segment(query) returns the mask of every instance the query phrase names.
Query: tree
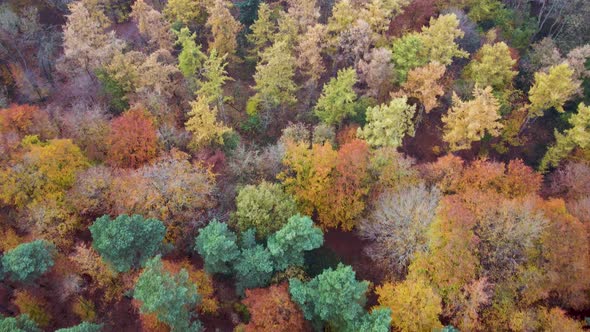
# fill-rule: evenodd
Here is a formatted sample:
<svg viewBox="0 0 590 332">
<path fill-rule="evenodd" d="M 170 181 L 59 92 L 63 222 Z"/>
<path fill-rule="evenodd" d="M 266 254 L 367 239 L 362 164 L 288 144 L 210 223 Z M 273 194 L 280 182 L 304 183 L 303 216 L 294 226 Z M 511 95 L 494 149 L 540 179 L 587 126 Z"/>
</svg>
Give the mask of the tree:
<svg viewBox="0 0 590 332">
<path fill-rule="evenodd" d="M 326 35 L 326 26 L 319 24 L 313 26 L 308 28 L 305 34 L 300 35 L 296 49 L 298 55 L 297 60 L 297 64 L 302 73 L 308 78 L 308 84 L 313 84 L 313 87 L 317 83 L 321 76 L 326 70 L 321 53 L 324 47 L 323 45 Z"/>
<path fill-rule="evenodd" d="M 540 324 L 542 329 L 546 331 L 553 331 L 557 330 L 564 331 L 582 331 L 583 329 L 582 323 L 567 316 L 565 311 L 557 307 L 551 309 L 543 308 L 543 307 L 539 309 L 539 318 Z"/>
<path fill-rule="evenodd" d="M 24 104 L 22 105 L 13 104 L 8 107 L 0 110 L 0 148 L 9 153 L 17 149 L 22 139 L 27 135 L 39 135 L 41 139 L 47 139 L 52 137 L 56 134 L 56 130 L 51 124 L 48 113 L 41 110 L 36 106 Z"/>
<path fill-rule="evenodd" d="M 358 130 L 358 136 L 365 139 L 370 145 L 375 147 L 384 146 L 396 147 L 401 146 L 402 141 L 406 134 L 413 136 L 414 132 L 413 116 L 416 109 L 415 105 L 411 106 L 407 104 L 407 97 L 394 98 L 387 104 L 367 108 L 366 117 L 367 122 L 364 128 Z"/>
<path fill-rule="evenodd" d="M 365 294 L 368 288 L 368 283 L 365 281 L 360 282 L 356 280 L 355 273 L 350 266 L 345 266 L 340 263 L 336 269 L 329 268 L 325 270 L 319 275 L 307 282 L 303 282 L 297 279 L 289 279 L 289 290 L 293 301 L 299 305 L 303 312 L 306 319 L 312 321 L 318 328 L 327 323 L 337 329 L 343 329 L 351 328 L 364 313 L 363 307 L 366 301 Z"/>
<path fill-rule="evenodd" d="M 285 192 L 280 184 L 263 182 L 256 186 L 248 185 L 240 189 L 236 198 L 236 211 L 234 215 L 237 228 L 242 232 L 252 228 L 256 231 L 256 234 L 259 239 L 264 239 L 284 226 L 288 221 L 290 217 L 297 213 L 297 207 L 294 198 Z"/>
<path fill-rule="evenodd" d="M 183 269 L 187 271 L 191 283 L 195 284 L 198 293 L 201 298 L 201 302 L 198 304 L 197 309 L 200 313 L 211 314 L 216 314 L 219 310 L 219 304 L 216 296 L 212 277 L 202 269 L 197 269 L 193 263 L 187 258 L 179 261 L 177 260 L 163 260 L 164 269 L 173 274 L 178 274 Z"/>
<path fill-rule="evenodd" d="M 353 87 L 357 82 L 357 78 L 356 71 L 352 68 L 348 68 L 339 70 L 336 78 L 332 78 L 323 88 L 322 93 L 314 109 L 314 113 L 325 123 L 329 125 L 338 125 L 348 116 L 353 116 L 355 113 L 354 103 L 357 97 Z"/>
<path fill-rule="evenodd" d="M 178 67 L 185 78 L 191 82 L 195 77 L 201 68 L 202 67 L 202 63 L 206 58 L 205 54 L 201 51 L 201 46 L 196 43 L 196 37 L 195 33 L 191 33 L 187 27 L 183 27 L 180 31 L 176 32 L 177 39 L 176 43 L 182 46 L 182 50 L 178 56 Z"/>
<path fill-rule="evenodd" d="M 197 24 L 203 24 L 206 18 L 205 3 L 204 1 L 186 0 L 171 0 L 167 2 L 163 12 L 166 18 L 172 23 L 180 22 L 185 25 L 191 26 Z"/>
<path fill-rule="evenodd" d="M 565 202 L 560 199 L 554 199 L 542 202 L 540 207 L 548 221 L 546 228 L 541 236 L 542 251 L 545 262 L 540 267 L 545 274 L 546 281 L 536 285 L 544 291 L 550 290 L 551 298 L 555 297 L 562 308 L 582 308 L 588 306 L 588 298 L 582 295 L 590 286 L 590 256 L 589 251 L 584 249 L 590 248 L 584 224 L 570 214 L 566 208 Z"/>
<path fill-rule="evenodd" d="M 531 116 L 541 116 L 545 110 L 553 107 L 560 112 L 564 112 L 563 104 L 571 98 L 577 88 L 576 84 L 572 80 L 573 71 L 566 62 L 559 65 L 551 67 L 548 73 L 535 73 L 535 81 L 529 92 L 529 99 L 531 104 L 530 108 Z"/>
<path fill-rule="evenodd" d="M 63 36 L 64 58 L 71 63 L 73 68 L 77 67 L 84 70 L 89 74 L 93 71 L 109 62 L 116 53 L 121 52 L 124 47 L 124 42 L 116 38 L 114 31 L 107 32 L 104 31 L 108 24 L 108 19 L 101 10 L 89 8 L 81 1 L 69 4 L 70 14 L 67 19 L 64 29 Z"/>
<path fill-rule="evenodd" d="M 426 113 L 430 112 L 434 108 L 438 105 L 438 98 L 444 94 L 443 88 L 439 82 L 445 73 L 446 67 L 436 62 L 431 62 L 427 65 L 413 69 L 408 72 L 407 81 L 402 85 L 402 89 L 405 95 L 419 99 L 423 106 Z"/>
<path fill-rule="evenodd" d="M 17 90 L 21 97 L 33 101 L 38 101 L 47 96 L 55 81 L 54 70 L 56 61 L 61 45 L 61 31 L 57 27 L 47 23 L 43 24 L 40 20 L 39 10 L 35 4 L 24 4 L 20 6 L 16 3 L 3 2 L 0 8 L 0 29 L 2 33 L 0 37 L 0 56 L 5 60 L 3 70 L 5 74 L 1 91 L 0 103 L 2 107 L 8 106 L 7 93 L 11 90 Z"/>
<path fill-rule="evenodd" d="M 482 87 L 490 86 L 496 91 L 503 91 L 511 84 L 514 77 L 518 72 L 513 70 L 517 60 L 513 60 L 509 47 L 503 42 L 499 42 L 492 45 L 486 44 L 476 53 L 475 57 L 470 63 L 466 69 L 466 76 Z"/>
<path fill-rule="evenodd" d="M 296 23 L 298 28 L 298 32 L 302 34 L 306 32 L 309 27 L 316 25 L 320 16 L 320 12 L 318 7 L 316 7 L 316 0 L 288 0 L 288 14 Z"/>
<path fill-rule="evenodd" d="M 486 87 L 484 90 L 476 86 L 473 92 L 474 99 L 469 101 L 462 101 L 454 92 L 453 97 L 453 106 L 449 111 L 447 115 L 443 116 L 442 120 L 445 125 L 443 138 L 445 142 L 449 143 L 451 151 L 453 151 L 470 148 L 472 142 L 481 140 L 486 133 L 495 136 L 499 134 L 499 130 L 504 126 L 498 121 L 501 117 L 498 112 L 499 110 L 499 101 L 493 96 L 491 87 Z"/>
<path fill-rule="evenodd" d="M 223 88 L 222 88 L 226 81 L 233 79 L 228 76 L 225 68 L 227 64 L 225 61 L 228 55 L 226 55 L 219 57 L 216 50 L 214 48 L 210 53 L 209 57 L 205 61 L 202 70 L 202 79 L 198 83 L 199 87 L 196 93 L 198 96 L 206 98 L 208 103 L 215 103 L 223 109 L 223 103 L 224 99 L 223 94 Z"/>
<path fill-rule="evenodd" d="M 209 16 L 205 25 L 211 29 L 213 39 L 209 41 L 208 49 L 210 53 L 215 49 L 220 55 L 224 56 L 227 54 L 230 58 L 235 54 L 237 47 L 237 34 L 242 28 L 241 24 L 233 17 L 229 9 L 232 5 L 232 3 L 225 0 L 214 0 L 213 5 L 208 7 Z"/>
<path fill-rule="evenodd" d="M 455 43 L 455 39 L 460 38 L 464 36 L 464 32 L 458 28 L 459 22 L 455 14 L 446 14 L 438 17 L 430 19 L 430 23 L 428 27 L 423 27 L 419 37 L 424 47 L 426 58 L 430 61 L 436 61 L 444 65 L 449 65 L 454 57 L 463 58 L 467 57 L 469 54 L 459 48 L 459 46 Z"/>
<path fill-rule="evenodd" d="M 132 8 L 131 17 L 136 21 L 140 33 L 147 38 L 151 48 L 154 49 L 162 49 L 171 50 L 173 46 L 171 28 L 169 23 L 165 21 L 161 13 L 151 7 L 142 0 L 138 0 L 133 4 Z"/>
<path fill-rule="evenodd" d="M 141 313 L 155 313 L 160 321 L 165 323 L 171 327 L 172 331 L 200 331 L 200 321 L 191 322 L 196 304 L 200 302 L 201 298 L 197 292 L 195 285 L 190 282 L 188 278 L 188 273 L 183 269 L 177 274 L 173 275 L 164 270 L 160 256 L 156 256 L 147 262 L 144 270 L 137 280 L 133 293 L 133 298 L 141 302 Z"/>
<path fill-rule="evenodd" d="M 147 218 L 155 218 L 160 220 L 165 224 L 167 231 L 166 239 L 172 242 L 187 234 L 189 224 L 200 218 L 207 209 L 213 206 L 212 194 L 215 183 L 214 176 L 206 167 L 199 163 L 191 163 L 187 154 L 173 150 L 170 154 L 159 159 L 151 165 L 146 165 L 136 170 L 131 170 L 115 178 L 108 194 L 114 207 L 111 213 L 116 214 L 122 214 L 126 213 L 139 214 Z"/>
<path fill-rule="evenodd" d="M 111 124 L 111 131 L 108 137 L 108 161 L 112 166 L 136 168 L 149 161 L 155 158 L 157 154 L 157 140 L 156 131 L 152 119 L 146 115 L 144 110 L 136 108 L 126 112 L 121 116 L 113 120 Z"/>
<path fill-rule="evenodd" d="M 370 154 L 369 147 L 365 141 L 354 139 L 349 142 L 342 145 L 338 153 L 334 170 L 332 177 L 332 185 L 327 188 L 326 199 L 326 204 L 318 205 L 318 214 L 322 227 L 327 228 L 334 228 L 338 227 L 344 230 L 351 230 L 356 224 L 357 218 L 365 210 L 365 201 L 366 197 L 369 192 L 370 180 L 368 171 Z"/>
<path fill-rule="evenodd" d="M 212 220 L 207 226 L 199 230 L 199 234 L 195 240 L 195 245 L 194 249 L 202 256 L 205 263 L 205 269 L 209 274 L 222 273 L 227 274 L 231 272 L 231 266 L 240 254 L 237 244 L 237 236 L 227 228 L 227 224 Z"/>
<path fill-rule="evenodd" d="M 332 9 L 332 14 L 329 18 L 327 27 L 330 34 L 336 39 L 338 35 L 347 29 L 350 28 L 359 17 L 358 11 L 354 8 L 349 0 L 342 0 L 335 3 Z M 336 41 L 332 39 L 331 44 L 336 44 Z"/>
<path fill-rule="evenodd" d="M 337 64 L 342 68 L 350 67 L 354 68 L 358 68 L 359 62 L 369 54 L 369 50 L 372 42 L 373 33 L 370 26 L 366 21 L 359 19 L 347 29 L 340 33 L 337 40 L 337 50 L 334 57 Z"/>
<path fill-rule="evenodd" d="M 31 282 L 39 277 L 49 270 L 54 265 L 55 245 L 43 240 L 36 240 L 32 242 L 21 244 L 15 248 L 6 252 L 2 258 L 2 266 L 4 270 L 8 275 L 11 280 L 27 283 Z"/>
<path fill-rule="evenodd" d="M 288 142 L 283 163 L 288 169 L 278 176 L 283 182 L 286 192 L 292 194 L 295 198 L 299 207 L 299 211 L 307 215 L 313 215 L 314 211 L 324 210 L 329 209 L 328 200 L 329 191 L 333 182 L 332 174 L 337 162 L 338 155 L 329 143 L 323 144 L 315 144 L 309 149 L 307 145 L 303 143 Z"/>
<path fill-rule="evenodd" d="M 254 23 L 250 27 L 251 33 L 246 36 L 249 43 L 253 44 L 253 49 L 250 51 L 253 55 L 255 59 L 259 59 L 260 53 L 271 44 L 276 28 L 274 22 L 271 21 L 271 10 L 268 4 L 264 2 L 261 2 L 258 8 L 258 17 Z"/>
<path fill-rule="evenodd" d="M 256 72 L 254 75 L 255 84 L 254 89 L 257 93 L 257 97 L 263 104 L 266 109 L 270 109 L 282 104 L 294 103 L 296 100 L 295 94 L 297 87 L 293 81 L 295 66 L 295 58 L 292 56 L 290 48 L 285 41 L 277 41 L 270 47 L 265 49 L 260 55 L 261 59 L 256 66 Z"/>
<path fill-rule="evenodd" d="M 239 19 L 242 24 L 246 26 L 251 26 L 258 17 L 258 11 L 261 4 L 261 0 L 244 0 L 235 4 L 239 11 Z"/>
<path fill-rule="evenodd" d="M 6 204 L 13 205 L 19 208 L 30 207 L 50 200 L 62 203 L 66 191 L 74 184 L 77 174 L 89 166 L 88 162 L 78 147 L 68 139 L 56 139 L 45 142 L 40 142 L 37 136 L 26 136 L 21 143 L 25 150 L 22 156 L 17 157 L 17 162 L 12 166 L 0 171 L 0 199 Z"/>
<path fill-rule="evenodd" d="M 248 289 L 245 291 L 246 297 L 242 302 L 246 305 L 250 314 L 250 321 L 245 327 L 246 332 L 253 332 L 260 331 L 264 332 L 279 331 L 303 331 L 306 327 L 306 323 L 300 310 L 290 298 L 287 284 L 281 284 L 277 285 L 272 285 L 268 288 Z"/>
<path fill-rule="evenodd" d="M 361 81 L 364 81 L 367 85 L 367 95 L 382 100 L 390 91 L 392 83 L 394 80 L 394 67 L 392 63 L 392 53 L 389 49 L 381 47 L 383 48 L 374 48 L 366 59 L 360 61 L 358 66 L 359 68 Z"/>
<path fill-rule="evenodd" d="M 269 251 L 261 245 L 254 245 L 242 249 L 239 257 L 235 262 L 233 267 L 237 281 L 236 282 L 236 286 L 238 293 L 242 294 L 245 289 L 262 287 L 266 287 L 270 281 L 274 270 L 272 257 Z"/>
<path fill-rule="evenodd" d="M 418 33 L 408 33 L 401 37 L 393 40 L 392 47 L 392 61 L 394 65 L 394 71 L 396 75 L 396 79 L 400 84 L 406 81 L 409 70 L 425 65 L 429 60 L 434 61 L 425 56 L 425 46 L 423 41 Z"/>
<path fill-rule="evenodd" d="M 191 102 L 191 109 L 188 114 L 189 118 L 185 124 L 186 130 L 192 134 L 191 142 L 188 144 L 192 149 L 197 150 L 213 142 L 220 144 L 223 144 L 223 138 L 225 134 L 231 132 L 231 128 L 224 126 L 223 123 L 217 121 L 217 106 L 215 106 L 211 109 L 206 97 L 201 94 L 195 101 Z"/>
<path fill-rule="evenodd" d="M 103 324 L 96 324 L 87 322 L 83 322 L 80 324 L 72 327 L 59 329 L 55 331 L 58 332 L 101 332 L 103 328 Z"/>
<path fill-rule="evenodd" d="M 393 286 L 390 282 L 376 288 L 376 292 L 380 306 L 391 308 L 391 322 L 392 326 L 400 331 L 407 332 L 431 331 L 442 327 L 438 317 L 442 313 L 441 298 L 425 280 L 410 278 L 399 284 Z"/>
<path fill-rule="evenodd" d="M 540 211 L 536 210 L 530 201 L 521 202 L 515 201 L 494 201 L 484 195 L 474 195 L 470 204 L 477 204 L 475 211 L 478 218 L 474 233 L 479 237 L 478 249 L 481 265 L 485 267 L 491 282 L 496 282 L 513 275 L 527 263 L 531 261 L 531 251 L 539 240 L 544 230 L 547 226 L 547 219 Z"/>
<path fill-rule="evenodd" d="M 145 219 L 139 215 L 127 216 L 129 215 L 119 215 L 116 219 L 112 220 L 106 215 L 96 220 L 89 228 L 93 239 L 92 245 L 97 252 L 119 272 L 125 272 L 143 265 L 148 260 L 158 253 L 161 248 L 166 231 L 165 227 L 162 222 L 156 219 Z"/>
<path fill-rule="evenodd" d="M 176 66 L 176 60 L 168 50 L 159 49 L 148 56 L 138 69 L 141 74 L 138 78 L 135 92 L 141 96 L 137 98 L 149 100 L 153 98 L 157 100 L 167 100 L 164 98 L 171 98 L 175 95 L 175 91 L 180 84 L 173 79 L 179 72 Z"/>
<path fill-rule="evenodd" d="M 39 327 L 46 328 L 48 327 L 52 320 L 52 317 L 49 311 L 48 302 L 44 298 L 35 295 L 31 292 L 26 290 L 17 290 L 14 294 L 13 304 L 17 307 L 20 313 L 28 315 Z"/>
<path fill-rule="evenodd" d="M 569 121 L 572 128 L 565 130 L 563 134 L 556 131 L 555 132 L 556 141 L 554 145 L 550 146 L 540 163 L 539 170 L 543 172 L 547 170 L 550 167 L 556 167 L 562 159 L 568 156 L 576 147 L 585 148 L 590 146 L 590 136 L 589 132 L 590 124 L 590 106 L 586 106 L 583 102 L 578 105 L 578 112 L 572 115 Z"/>
<path fill-rule="evenodd" d="M 385 265 L 388 270 L 393 270 L 401 276 L 416 254 L 427 251 L 428 245 L 427 231 L 434 219 L 436 210 L 441 194 L 436 188 L 429 190 L 422 184 L 395 191 L 387 190 L 379 196 L 368 216 L 359 223 L 358 230 L 359 236 L 371 243 L 364 249 L 368 256 L 377 263 Z"/>
<path fill-rule="evenodd" d="M 118 301 L 123 295 L 124 289 L 117 279 L 117 273 L 101 259 L 100 255 L 89 246 L 83 244 L 79 244 L 74 247 L 74 251 L 68 258 L 73 262 L 80 272 L 88 275 L 92 280 L 89 289 L 92 291 L 99 291 L 104 292 L 102 299 L 107 303 L 113 301 Z"/>
<path fill-rule="evenodd" d="M 311 218 L 297 214 L 291 217 L 286 225 L 270 236 L 267 242 L 268 249 L 272 256 L 275 270 L 282 271 L 291 266 L 303 266 L 304 262 L 304 252 L 319 248 L 323 243 L 323 233 L 319 228 L 315 227 Z"/>
<path fill-rule="evenodd" d="M 15 332 L 41 332 L 42 330 L 38 328 L 38 327 L 34 321 L 30 319 L 28 315 L 24 314 L 16 317 L 6 317 L 0 316 L 0 331 Z"/>
</svg>

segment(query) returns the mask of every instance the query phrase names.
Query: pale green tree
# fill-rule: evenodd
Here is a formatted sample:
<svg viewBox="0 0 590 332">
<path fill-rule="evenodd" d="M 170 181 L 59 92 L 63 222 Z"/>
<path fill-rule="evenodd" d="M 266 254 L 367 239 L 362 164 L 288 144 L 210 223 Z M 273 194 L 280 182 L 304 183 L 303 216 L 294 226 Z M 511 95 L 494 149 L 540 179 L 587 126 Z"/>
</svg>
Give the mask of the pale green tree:
<svg viewBox="0 0 590 332">
<path fill-rule="evenodd" d="M 497 91 L 502 91 L 510 85 L 517 71 L 513 70 L 516 60 L 512 58 L 509 47 L 503 41 L 492 45 L 488 44 L 484 45 L 477 53 L 466 69 L 466 76 L 481 86 L 490 86 Z"/>
<path fill-rule="evenodd" d="M 560 112 L 564 112 L 563 105 L 567 101 L 573 96 L 578 86 L 573 80 L 573 76 L 574 72 L 566 62 L 556 66 L 552 66 L 547 73 L 541 72 L 535 73 L 535 82 L 529 92 L 529 99 L 531 103 L 530 112 L 531 116 L 541 116 L 545 110 L 553 107 Z"/>
<path fill-rule="evenodd" d="M 342 32 L 350 28 L 359 17 L 360 15 L 359 11 L 354 8 L 349 0 L 340 0 L 333 6 L 332 10 L 332 14 L 328 21 L 327 28 L 329 35 L 329 39 L 328 43 L 330 47 L 335 47 L 338 42 L 339 36 Z"/>
<path fill-rule="evenodd" d="M 220 57 L 214 48 L 210 53 L 208 58 L 204 62 L 201 71 L 201 78 L 198 82 L 199 87 L 196 93 L 200 97 L 204 97 L 210 105 L 214 103 L 218 106 L 222 108 L 224 99 L 223 92 L 223 86 L 225 82 L 232 79 L 229 77 L 225 68 L 227 64 L 226 60 L 227 54 Z"/>
<path fill-rule="evenodd" d="M 176 33 L 177 37 L 177 44 L 181 45 L 182 50 L 178 56 L 178 68 L 185 78 L 194 84 L 196 76 L 202 65 L 202 63 L 206 57 L 201 50 L 201 46 L 196 43 L 196 35 L 184 26 L 180 31 Z"/>
<path fill-rule="evenodd" d="M 276 30 L 275 23 L 271 19 L 271 10 L 268 4 L 262 1 L 258 9 L 258 17 L 254 23 L 250 27 L 251 33 L 247 35 L 247 41 L 253 45 L 252 49 L 250 51 L 255 60 L 259 58 L 259 53 L 265 48 L 269 46 Z"/>
<path fill-rule="evenodd" d="M 347 116 L 351 116 L 355 114 L 354 104 L 357 97 L 353 87 L 357 82 L 357 76 L 354 68 L 347 68 L 338 71 L 337 77 L 331 79 L 328 83 L 324 85 L 322 93 L 314 109 L 315 115 L 328 125 L 339 125 Z"/>
<path fill-rule="evenodd" d="M 436 61 L 442 64 L 447 65 L 451 64 L 454 57 L 461 58 L 468 57 L 468 53 L 460 49 L 455 40 L 464 36 L 464 32 L 458 28 L 459 24 L 459 20 L 455 14 L 446 14 L 438 17 L 430 19 L 430 23 L 428 27 L 423 27 L 422 31 L 419 35 L 422 42 L 427 59 L 431 61 Z"/>
<path fill-rule="evenodd" d="M 387 146 L 392 147 L 399 147 L 402 143 L 403 138 L 407 135 L 414 136 L 414 126 L 413 119 L 416 108 L 416 105 L 408 105 L 407 101 L 407 97 L 400 97 L 394 98 L 388 104 L 384 104 L 368 108 L 366 114 L 367 123 L 363 129 L 359 128 L 357 135 L 365 140 L 373 147 Z"/>
<path fill-rule="evenodd" d="M 256 67 L 256 72 L 254 76 L 255 83 L 254 90 L 257 92 L 256 97 L 263 105 L 262 106 L 268 109 L 284 104 L 294 103 L 296 100 L 295 94 L 297 87 L 293 79 L 296 65 L 295 60 L 286 41 L 276 41 L 273 45 L 262 52 L 260 61 Z"/>
<path fill-rule="evenodd" d="M 264 181 L 256 186 L 252 185 L 247 185 L 240 190 L 236 198 L 236 211 L 234 215 L 237 227 L 242 233 L 250 229 L 254 229 L 258 238 L 265 238 L 285 225 L 291 216 L 297 213 L 296 203 L 292 196 L 286 193 L 280 184 Z"/>
<path fill-rule="evenodd" d="M 428 61 L 428 59 L 425 55 L 425 47 L 423 41 L 418 33 L 413 32 L 393 40 L 391 48 L 392 52 L 392 60 L 394 67 L 394 71 L 396 79 L 399 83 L 405 82 L 407 78 L 408 72 L 412 69 L 425 65 Z"/>
<path fill-rule="evenodd" d="M 578 107 L 578 112 L 569 119 L 569 124 L 573 126 L 569 129 L 565 130 L 563 134 L 555 131 L 556 143 L 550 147 L 541 161 L 539 169 L 542 171 L 546 171 L 549 167 L 556 167 L 563 158 L 567 157 L 569 153 L 577 147 L 586 148 L 590 146 L 590 106 L 586 106 L 584 103 L 580 103 Z"/>
</svg>

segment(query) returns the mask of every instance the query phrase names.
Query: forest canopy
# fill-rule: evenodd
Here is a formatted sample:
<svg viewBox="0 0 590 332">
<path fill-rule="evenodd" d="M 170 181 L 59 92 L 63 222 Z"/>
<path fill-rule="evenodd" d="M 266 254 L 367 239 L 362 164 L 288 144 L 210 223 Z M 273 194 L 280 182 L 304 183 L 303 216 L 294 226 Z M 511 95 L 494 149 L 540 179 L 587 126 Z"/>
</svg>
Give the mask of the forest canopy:
<svg viewBox="0 0 590 332">
<path fill-rule="evenodd" d="M 583 0 L 4 0 L 0 5 L 0 331 L 238 331 L 341 331 L 345 332 L 500 331 L 583 331 L 590 324 L 590 2 Z"/>
</svg>

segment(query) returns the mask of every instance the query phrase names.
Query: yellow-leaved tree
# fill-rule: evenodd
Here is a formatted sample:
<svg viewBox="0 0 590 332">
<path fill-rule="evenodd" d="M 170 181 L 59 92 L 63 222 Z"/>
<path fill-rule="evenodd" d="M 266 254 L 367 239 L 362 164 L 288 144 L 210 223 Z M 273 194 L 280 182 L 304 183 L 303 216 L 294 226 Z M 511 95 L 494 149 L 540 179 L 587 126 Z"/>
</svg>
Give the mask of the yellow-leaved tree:
<svg viewBox="0 0 590 332">
<path fill-rule="evenodd" d="M 216 105 L 211 109 L 205 96 L 200 96 L 197 100 L 191 103 L 192 110 L 188 113 L 189 118 L 185 125 L 186 130 L 192 133 L 192 138 L 190 143 L 190 147 L 196 150 L 212 142 L 223 144 L 223 135 L 231 131 L 231 128 L 227 127 L 221 123 L 217 121 L 217 115 L 218 111 Z"/>
<path fill-rule="evenodd" d="M 209 15 L 206 24 L 211 30 L 213 39 L 209 41 L 208 50 L 216 49 L 218 53 L 222 56 L 226 54 L 230 57 L 234 57 L 237 47 L 237 35 L 242 28 L 241 24 L 233 17 L 229 9 L 233 4 L 223 0 L 215 0 L 214 5 L 208 8 Z"/>
<path fill-rule="evenodd" d="M 181 23 L 185 25 L 203 24 L 206 18 L 205 1 L 203 0 L 168 0 L 163 12 L 166 18 L 173 24 L 177 22 Z"/>
<path fill-rule="evenodd" d="M 453 106 L 449 111 L 447 115 L 443 116 L 442 120 L 445 124 L 443 137 L 444 141 L 450 144 L 451 151 L 466 149 L 470 148 L 472 142 L 481 140 L 486 133 L 495 136 L 499 134 L 500 130 L 503 126 L 499 121 L 501 117 L 499 113 L 499 103 L 492 93 L 492 88 L 488 86 L 484 90 L 476 86 L 473 92 L 474 100 L 462 101 L 455 93 L 453 96 Z"/>
<path fill-rule="evenodd" d="M 376 292 L 380 306 L 391 308 L 392 316 L 391 324 L 397 331 L 410 332 L 430 331 L 442 328 L 442 325 L 438 317 L 442 312 L 442 307 L 441 298 L 433 289 L 423 277 L 411 277 L 398 284 L 387 283 L 376 288 Z"/>
<path fill-rule="evenodd" d="M 170 25 L 164 18 L 162 14 L 147 4 L 146 4 L 144 0 L 137 0 L 132 7 L 131 17 L 136 21 L 140 34 L 145 37 L 150 45 L 154 49 L 162 49 L 171 50 L 173 45 L 173 37 Z"/>
</svg>

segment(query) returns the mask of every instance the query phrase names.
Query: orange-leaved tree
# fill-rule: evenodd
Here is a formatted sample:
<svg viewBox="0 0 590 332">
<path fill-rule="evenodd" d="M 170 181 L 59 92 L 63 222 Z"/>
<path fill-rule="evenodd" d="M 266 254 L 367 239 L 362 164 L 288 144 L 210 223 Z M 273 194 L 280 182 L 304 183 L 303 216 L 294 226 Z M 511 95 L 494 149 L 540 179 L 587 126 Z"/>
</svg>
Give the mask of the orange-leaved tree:
<svg viewBox="0 0 590 332">
<path fill-rule="evenodd" d="M 260 331 L 302 331 L 306 329 L 306 322 L 301 311 L 297 306 L 290 298 L 288 289 L 288 285 L 284 283 L 285 284 L 273 285 L 267 288 L 247 289 L 245 292 L 247 297 L 242 301 L 246 305 L 251 316 L 250 322 L 245 327 L 245 331 L 249 332 Z"/>
<path fill-rule="evenodd" d="M 152 119 L 148 116 L 146 112 L 140 109 L 132 109 L 112 121 L 111 126 L 111 132 L 107 139 L 108 143 L 108 154 L 107 158 L 109 163 L 114 166 L 126 168 L 136 168 L 156 157 L 158 149 L 158 140 L 156 134 L 156 129 Z"/>
</svg>

